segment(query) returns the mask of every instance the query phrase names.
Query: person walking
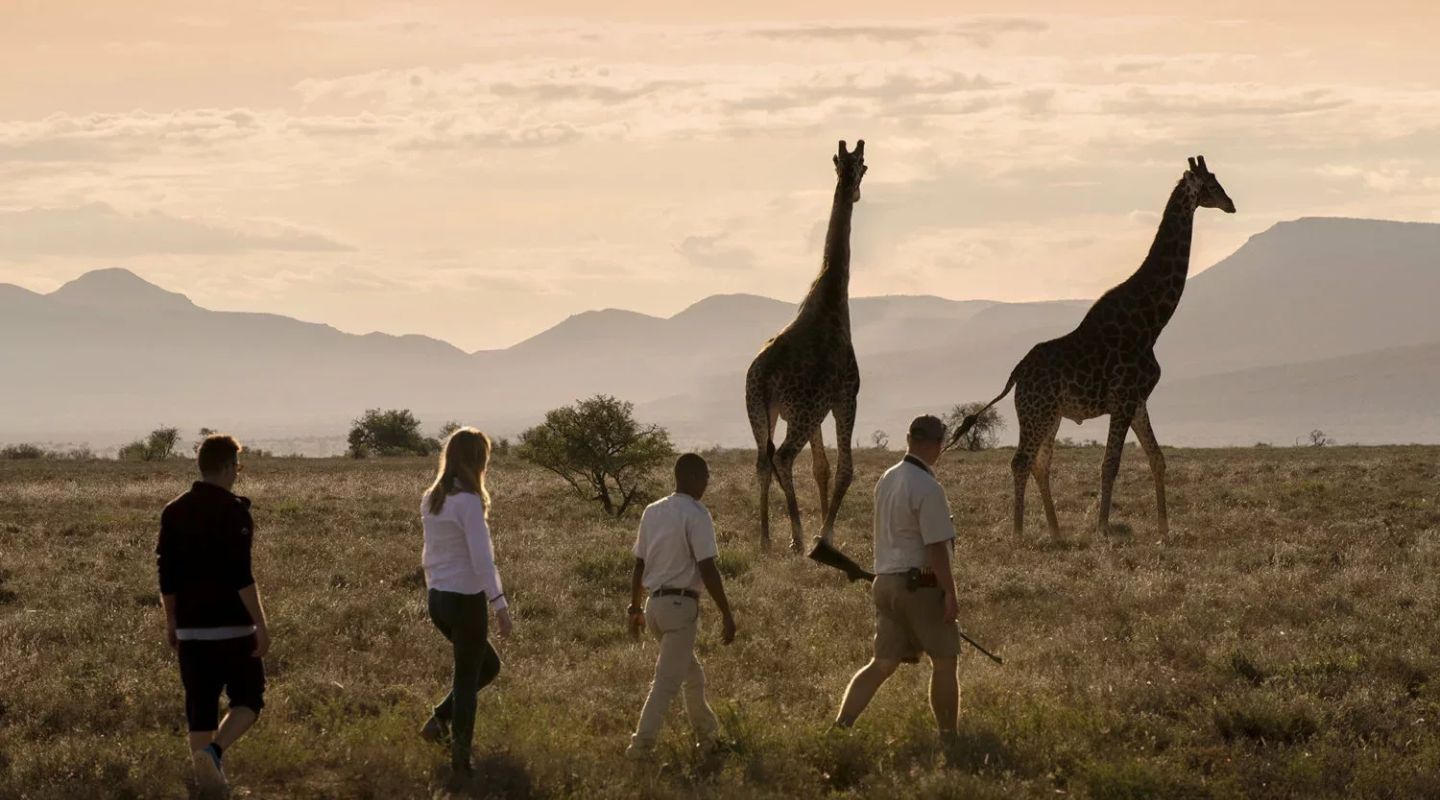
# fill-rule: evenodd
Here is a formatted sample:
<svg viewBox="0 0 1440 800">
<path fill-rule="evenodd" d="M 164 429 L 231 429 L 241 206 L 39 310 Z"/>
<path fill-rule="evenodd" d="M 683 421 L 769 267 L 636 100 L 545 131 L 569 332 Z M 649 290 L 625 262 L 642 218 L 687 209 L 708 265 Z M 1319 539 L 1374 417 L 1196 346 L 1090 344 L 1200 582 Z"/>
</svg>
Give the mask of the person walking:
<svg viewBox="0 0 1440 800">
<path fill-rule="evenodd" d="M 455 430 L 444 443 L 435 480 L 422 497 L 423 548 L 422 561 L 428 592 L 428 613 L 434 625 L 452 645 L 453 677 L 451 690 L 436 707 L 420 732 L 424 738 L 439 743 L 451 743 L 451 783 L 462 785 L 474 779 L 471 751 L 476 713 L 477 693 L 499 675 L 502 661 L 488 639 L 489 614 L 493 608 L 500 637 L 509 637 L 514 627 L 497 567 L 488 519 L 490 498 L 485 484 L 492 443 L 485 434 L 471 426 Z"/>
<path fill-rule="evenodd" d="M 876 578 L 872 587 L 876 618 L 873 659 L 851 678 L 834 725 L 839 728 L 851 728 L 881 686 L 903 662 L 917 663 L 923 651 L 931 660 L 930 703 L 942 741 L 953 741 L 958 722 L 959 700 L 957 661 L 960 647 L 957 600 L 951 565 L 955 533 L 944 489 L 934 476 L 934 466 L 942 451 L 945 426 L 937 417 L 926 415 L 912 420 L 907 437 L 907 455 L 883 474 L 875 488 L 874 541 Z"/>
<path fill-rule="evenodd" d="M 254 529 L 249 500 L 232 492 L 240 471 L 241 446 L 231 435 L 207 435 L 196 451 L 201 479 L 163 508 L 156 551 L 158 576 L 168 643 L 177 655 L 183 690 L 192 764 L 202 796 L 222 795 L 228 788 L 222 757 L 252 727 L 264 705 L 265 676 L 262 660 L 270 645 L 267 621 L 253 575 L 251 557 Z M 219 718 L 218 703 L 223 690 L 230 703 L 223 720 Z"/>
<path fill-rule="evenodd" d="M 628 609 L 630 633 L 637 638 L 643 626 L 660 644 L 652 684 L 625 755 L 632 760 L 652 759 L 665 714 L 674 698 L 683 688 L 687 712 L 700 750 L 712 752 L 719 743 L 720 725 L 706 699 L 704 671 L 694 652 L 698 629 L 701 587 L 707 590 L 722 615 L 722 642 L 727 645 L 734 641 L 736 626 L 716 563 L 718 549 L 712 517 L 701 501 L 708 485 L 709 471 L 704 458 L 690 452 L 678 457 L 674 467 L 675 493 L 645 507 L 633 551 L 631 604 Z"/>
</svg>

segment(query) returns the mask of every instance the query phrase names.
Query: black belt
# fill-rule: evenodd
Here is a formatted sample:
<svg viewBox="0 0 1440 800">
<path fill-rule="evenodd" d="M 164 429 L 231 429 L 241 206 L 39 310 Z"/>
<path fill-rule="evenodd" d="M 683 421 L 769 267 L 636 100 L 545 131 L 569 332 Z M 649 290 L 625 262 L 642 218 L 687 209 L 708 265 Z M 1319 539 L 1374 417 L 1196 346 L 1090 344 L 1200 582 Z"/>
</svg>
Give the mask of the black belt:
<svg viewBox="0 0 1440 800">
<path fill-rule="evenodd" d="M 938 576 L 932 571 L 913 568 L 905 572 L 889 573 L 885 574 L 906 578 L 907 591 L 914 591 L 918 588 L 939 588 Z"/>
<path fill-rule="evenodd" d="M 677 596 L 683 596 L 699 601 L 699 593 L 693 590 L 680 588 L 661 588 L 651 593 L 650 597 Z"/>
</svg>

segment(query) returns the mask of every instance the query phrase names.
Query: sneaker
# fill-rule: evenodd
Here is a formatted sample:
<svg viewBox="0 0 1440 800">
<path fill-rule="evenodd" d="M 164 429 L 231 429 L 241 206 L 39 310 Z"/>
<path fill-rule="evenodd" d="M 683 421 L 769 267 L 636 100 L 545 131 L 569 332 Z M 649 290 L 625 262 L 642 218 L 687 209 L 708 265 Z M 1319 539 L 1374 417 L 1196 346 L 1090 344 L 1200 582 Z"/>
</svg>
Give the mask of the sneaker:
<svg viewBox="0 0 1440 800">
<path fill-rule="evenodd" d="M 221 761 L 212 747 L 207 747 L 192 753 L 192 762 L 196 778 L 202 797 L 223 797 L 228 788 L 228 784 L 222 768 Z"/>
<path fill-rule="evenodd" d="M 440 744 L 449 740 L 450 736 L 449 722 L 432 715 L 419 732 L 422 738 L 432 743 Z"/>
<path fill-rule="evenodd" d="M 635 762 L 647 762 L 655 759 L 655 749 L 653 745 L 640 745 L 632 742 L 625 750 L 625 758 L 630 761 Z"/>
</svg>

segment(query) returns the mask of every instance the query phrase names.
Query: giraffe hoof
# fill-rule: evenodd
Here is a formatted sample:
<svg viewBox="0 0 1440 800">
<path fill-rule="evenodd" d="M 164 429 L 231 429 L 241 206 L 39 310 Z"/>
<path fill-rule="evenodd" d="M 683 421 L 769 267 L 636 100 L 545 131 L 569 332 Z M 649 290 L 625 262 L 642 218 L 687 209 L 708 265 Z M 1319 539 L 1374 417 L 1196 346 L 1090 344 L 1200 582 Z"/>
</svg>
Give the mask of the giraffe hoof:
<svg viewBox="0 0 1440 800">
<path fill-rule="evenodd" d="M 794 553 L 799 553 L 803 552 L 803 547 L 802 542 L 798 539 L 793 539 L 789 545 L 789 550 Z"/>
</svg>

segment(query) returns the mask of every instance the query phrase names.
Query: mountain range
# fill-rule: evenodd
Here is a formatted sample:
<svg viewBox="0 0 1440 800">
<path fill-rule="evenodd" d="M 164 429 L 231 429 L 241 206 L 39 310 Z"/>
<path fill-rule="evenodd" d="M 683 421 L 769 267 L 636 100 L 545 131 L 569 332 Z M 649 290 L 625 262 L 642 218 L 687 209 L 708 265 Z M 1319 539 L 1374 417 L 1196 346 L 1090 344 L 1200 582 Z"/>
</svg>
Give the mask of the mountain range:
<svg viewBox="0 0 1440 800">
<path fill-rule="evenodd" d="M 743 375 L 756 350 L 794 316 L 794 303 L 753 295 L 713 295 L 668 318 L 612 309 L 580 313 L 510 348 L 470 353 L 425 336 L 357 335 L 276 315 L 210 311 L 122 269 L 100 269 L 45 295 L 0 283 L 0 441 L 88 441 L 101 449 L 162 423 L 223 428 L 256 442 L 308 438 L 304 451 L 338 450 L 349 420 L 368 407 L 409 407 L 432 427 L 452 418 L 510 436 L 539 419 L 545 410 L 601 391 L 635 402 L 638 416 L 667 426 L 683 445 L 751 443 L 743 405 Z M 1440 312 L 1440 224 L 1308 217 L 1275 225 L 1190 280 L 1177 312 L 1156 348 L 1165 375 L 1151 402 L 1151 415 L 1162 442 L 1175 445 L 1288 444 L 1317 427 L 1344 443 L 1440 442 Z M 912 415 L 994 396 L 1028 347 L 1071 330 L 1089 306 L 1089 300 L 1016 303 L 917 296 L 852 297 L 852 334 L 863 373 L 857 438 L 865 442 L 876 428 L 898 434 Z M 1061 430 L 1075 439 L 1103 438 L 1104 420 Z"/>
</svg>

